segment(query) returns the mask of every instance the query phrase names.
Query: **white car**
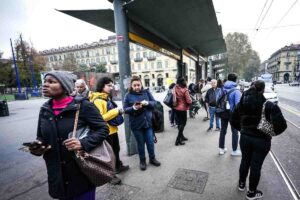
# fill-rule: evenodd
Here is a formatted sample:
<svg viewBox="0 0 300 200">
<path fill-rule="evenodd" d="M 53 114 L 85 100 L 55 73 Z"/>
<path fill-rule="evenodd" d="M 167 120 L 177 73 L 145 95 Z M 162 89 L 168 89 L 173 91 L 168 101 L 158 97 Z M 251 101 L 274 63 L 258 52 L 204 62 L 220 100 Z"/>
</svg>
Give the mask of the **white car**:
<svg viewBox="0 0 300 200">
<path fill-rule="evenodd" d="M 265 87 L 264 96 L 267 100 L 268 101 L 270 101 L 277 104 L 279 101 L 278 97 L 276 93 L 277 92 L 275 92 L 269 87 Z"/>
</svg>

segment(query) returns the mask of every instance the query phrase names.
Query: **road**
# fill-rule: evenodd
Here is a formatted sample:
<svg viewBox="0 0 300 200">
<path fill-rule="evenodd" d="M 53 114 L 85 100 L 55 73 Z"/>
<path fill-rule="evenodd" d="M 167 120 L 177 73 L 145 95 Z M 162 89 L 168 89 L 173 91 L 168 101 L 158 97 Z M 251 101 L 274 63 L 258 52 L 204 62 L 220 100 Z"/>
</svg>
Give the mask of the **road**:
<svg viewBox="0 0 300 200">
<path fill-rule="evenodd" d="M 288 127 L 286 131 L 281 135 L 273 138 L 272 145 L 272 150 L 277 157 L 283 168 L 294 185 L 299 194 L 300 192 L 300 147 L 299 149 L 300 143 L 300 87 L 293 87 L 286 85 L 276 85 L 275 89 L 279 98 L 279 105 L 285 118 L 287 121 Z"/>
</svg>

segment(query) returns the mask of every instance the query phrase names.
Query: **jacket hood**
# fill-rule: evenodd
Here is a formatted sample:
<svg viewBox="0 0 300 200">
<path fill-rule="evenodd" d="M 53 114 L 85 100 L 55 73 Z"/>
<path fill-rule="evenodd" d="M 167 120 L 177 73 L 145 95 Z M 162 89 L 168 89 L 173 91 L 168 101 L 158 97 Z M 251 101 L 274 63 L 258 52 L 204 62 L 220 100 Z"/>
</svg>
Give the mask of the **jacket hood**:
<svg viewBox="0 0 300 200">
<path fill-rule="evenodd" d="M 90 97 L 90 101 L 92 102 L 97 98 L 106 99 L 106 101 L 109 97 L 109 95 L 107 93 L 101 92 L 102 93 L 98 92 L 93 92 Z"/>
<path fill-rule="evenodd" d="M 232 81 L 228 81 L 230 80 L 226 81 L 224 85 L 224 89 L 227 91 L 237 87 L 237 83 L 236 83 Z"/>
</svg>

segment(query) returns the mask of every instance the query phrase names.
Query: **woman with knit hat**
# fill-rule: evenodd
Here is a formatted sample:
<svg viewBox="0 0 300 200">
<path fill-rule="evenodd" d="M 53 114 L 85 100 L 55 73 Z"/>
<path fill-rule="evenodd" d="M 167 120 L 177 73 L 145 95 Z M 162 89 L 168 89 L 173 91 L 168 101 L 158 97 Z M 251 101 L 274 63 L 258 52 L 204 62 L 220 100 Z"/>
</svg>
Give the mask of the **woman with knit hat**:
<svg viewBox="0 0 300 200">
<path fill-rule="evenodd" d="M 76 163 L 74 156 L 74 151 L 82 150 L 89 152 L 97 146 L 101 144 L 108 134 L 108 127 L 95 106 L 84 98 L 80 100 L 74 98 L 70 95 L 74 88 L 74 75 L 67 72 L 54 71 L 44 74 L 43 95 L 50 98 L 41 108 L 39 116 L 36 143 L 42 144 L 37 148 L 30 148 L 30 152 L 34 155 L 38 156 L 42 155 L 46 163 L 48 178 L 49 193 L 52 198 L 60 199 L 95 200 L 95 187 L 81 171 Z M 78 104 L 80 104 L 79 118 L 78 123 L 78 129 L 88 126 L 94 132 L 81 139 L 73 138 L 68 139 L 68 135 L 73 129 Z"/>
</svg>

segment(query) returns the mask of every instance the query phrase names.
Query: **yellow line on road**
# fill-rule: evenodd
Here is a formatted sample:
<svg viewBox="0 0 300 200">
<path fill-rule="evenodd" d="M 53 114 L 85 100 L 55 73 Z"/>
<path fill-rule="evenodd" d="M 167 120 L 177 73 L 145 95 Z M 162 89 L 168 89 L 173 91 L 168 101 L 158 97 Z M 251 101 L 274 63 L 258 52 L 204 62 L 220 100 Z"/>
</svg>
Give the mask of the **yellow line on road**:
<svg viewBox="0 0 300 200">
<path fill-rule="evenodd" d="M 300 117 L 300 112 L 297 110 L 296 110 L 289 106 L 285 104 L 279 103 L 279 106 L 287 111 L 296 115 Z"/>
</svg>

